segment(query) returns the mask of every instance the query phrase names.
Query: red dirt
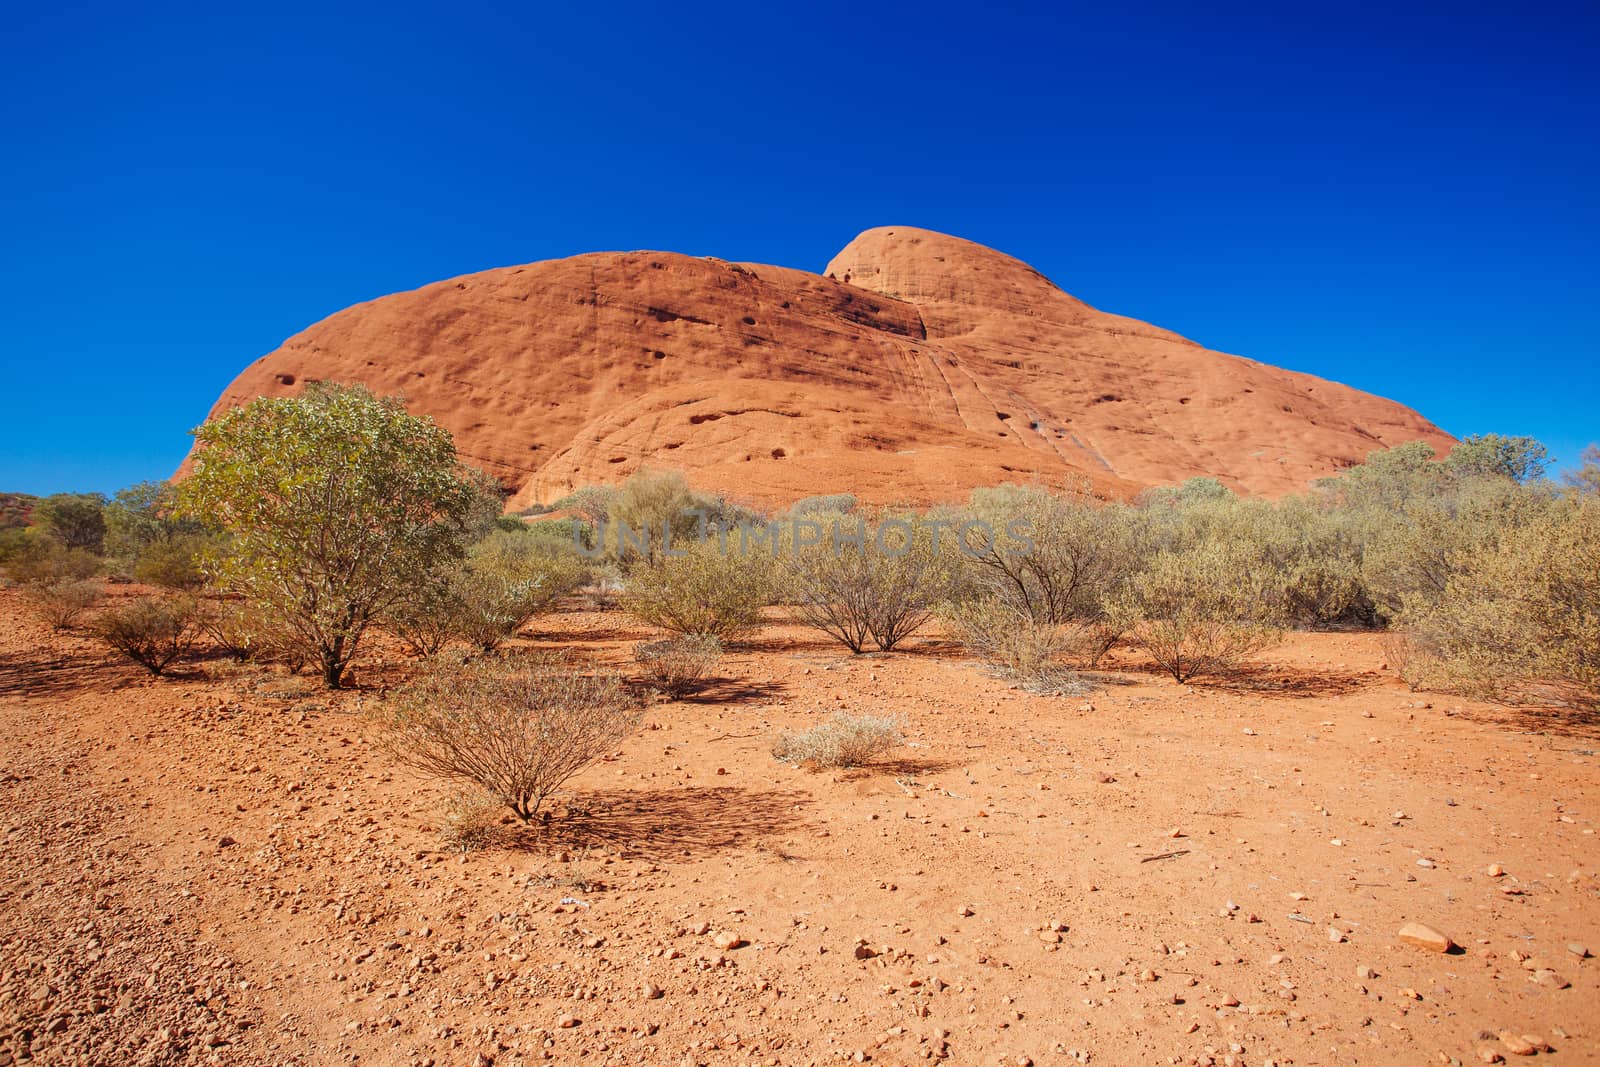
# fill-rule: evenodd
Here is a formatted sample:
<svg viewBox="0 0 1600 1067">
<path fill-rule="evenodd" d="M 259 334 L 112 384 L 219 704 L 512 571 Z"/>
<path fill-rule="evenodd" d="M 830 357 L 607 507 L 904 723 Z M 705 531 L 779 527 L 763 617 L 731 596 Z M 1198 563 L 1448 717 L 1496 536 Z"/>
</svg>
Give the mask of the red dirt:
<svg viewBox="0 0 1600 1067">
<path fill-rule="evenodd" d="M 0 748 L 6 832 L 0 843 L 0 1061 L 29 1030 L 34 1060 L 49 1063 L 826 1063 L 856 1056 L 894 1065 L 947 1055 L 948 1063 L 1097 1063 L 1386 1064 L 1474 1060 L 1503 1031 L 1550 1041 L 1558 1063 L 1600 1062 L 1600 964 L 1567 948 L 1600 948 L 1595 722 L 1407 693 L 1384 668 L 1372 634 L 1298 634 L 1235 684 L 1178 686 L 1125 655 L 1087 701 L 1033 696 L 988 676 L 930 633 L 899 654 L 852 657 L 811 631 L 778 624 L 729 658 L 708 691 L 650 708 L 646 727 L 575 782 L 548 825 L 466 856 L 445 850 L 436 831 L 442 787 L 392 767 L 373 750 L 359 710 L 404 673 L 398 657 L 356 668 L 365 690 L 330 695 L 273 670 L 202 662 L 181 679 L 151 680 L 78 635 L 52 635 L 0 591 Z M 840 708 L 904 716 L 910 743 L 881 766 L 812 775 L 772 760 L 771 736 Z M 568 645 L 620 664 L 645 633 L 621 615 L 563 611 L 521 644 Z M 1465 950 L 1441 956 L 1398 941 L 1406 922 L 1435 926 Z M 721 932 L 746 943 L 719 950 Z"/>
<path fill-rule="evenodd" d="M 1374 449 L 1421 438 L 1446 451 L 1452 438 L 1402 405 L 1324 380 L 1205 349 L 1171 332 L 1094 309 L 1068 295 L 1024 263 L 968 241 L 903 226 L 863 232 L 828 265 L 828 278 L 798 270 L 657 252 L 599 253 L 471 274 L 354 306 L 313 325 L 246 369 L 224 392 L 213 413 L 264 395 L 292 395 L 314 380 L 361 382 L 384 394 L 401 394 L 452 432 L 463 455 L 516 490 L 513 507 L 553 500 L 580 484 L 616 482 L 645 463 L 684 470 L 696 486 L 778 505 L 812 493 L 850 491 L 869 502 L 925 504 L 955 500 L 975 486 L 1083 475 L 1110 496 L 1208 474 L 1242 491 L 1280 495 L 1361 460 Z"/>
</svg>

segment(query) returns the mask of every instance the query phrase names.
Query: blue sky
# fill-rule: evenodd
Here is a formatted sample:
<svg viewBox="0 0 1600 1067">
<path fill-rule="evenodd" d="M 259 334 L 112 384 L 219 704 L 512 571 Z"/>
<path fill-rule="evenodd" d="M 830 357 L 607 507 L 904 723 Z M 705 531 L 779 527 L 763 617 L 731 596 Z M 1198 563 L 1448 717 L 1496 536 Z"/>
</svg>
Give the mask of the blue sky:
<svg viewBox="0 0 1600 1067">
<path fill-rule="evenodd" d="M 214 398 L 239 369 L 309 323 L 351 303 L 471 270 L 598 250 L 653 248 L 818 269 L 861 228 L 915 224 L 971 238 L 1027 260 L 1080 299 L 1179 331 L 1211 347 L 1343 381 L 1409 403 L 1450 431 L 1534 434 L 1568 464 L 1600 433 L 1594 397 L 1600 362 L 1594 316 L 1600 284 L 1600 15 L 1579 6 L 1518 5 L 1515 14 L 1408 14 L 1391 7 L 1272 15 L 1192 5 L 505 5 L 14 5 L 0 34 L 0 372 L 0 490 L 106 490 L 171 472 Z"/>
</svg>

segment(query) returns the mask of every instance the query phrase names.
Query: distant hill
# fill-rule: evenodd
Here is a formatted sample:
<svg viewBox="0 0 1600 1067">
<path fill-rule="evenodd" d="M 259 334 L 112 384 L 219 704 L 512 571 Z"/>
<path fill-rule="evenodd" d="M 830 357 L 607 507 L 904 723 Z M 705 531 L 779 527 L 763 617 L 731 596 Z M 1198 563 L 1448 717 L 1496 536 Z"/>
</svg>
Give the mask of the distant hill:
<svg viewBox="0 0 1600 1067">
<path fill-rule="evenodd" d="M 315 380 L 361 382 L 382 393 L 399 394 L 453 432 L 464 458 L 491 471 L 514 493 L 512 506 L 555 499 L 578 485 L 618 481 L 644 464 L 683 469 L 695 484 L 759 503 L 779 504 L 819 492 L 848 491 L 870 502 L 928 503 L 956 499 L 978 485 L 1084 476 L 1109 495 L 1208 474 L 1243 492 L 1280 495 L 1359 461 L 1371 450 L 1421 438 L 1445 452 L 1454 440 L 1420 415 L 1397 403 L 1340 384 L 1207 349 L 1166 330 L 1089 307 L 1019 260 L 968 241 L 912 227 L 886 227 L 863 232 L 820 273 L 658 252 L 596 253 L 467 275 L 353 306 L 313 325 L 246 368 L 218 399 L 215 412 L 262 395 L 292 395 Z"/>
</svg>

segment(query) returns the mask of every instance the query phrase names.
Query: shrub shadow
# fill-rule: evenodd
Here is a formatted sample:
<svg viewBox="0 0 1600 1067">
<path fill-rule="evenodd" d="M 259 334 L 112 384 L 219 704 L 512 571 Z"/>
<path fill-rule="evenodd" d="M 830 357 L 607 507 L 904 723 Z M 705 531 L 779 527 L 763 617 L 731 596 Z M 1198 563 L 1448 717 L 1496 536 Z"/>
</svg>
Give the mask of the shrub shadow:
<svg viewBox="0 0 1600 1067">
<path fill-rule="evenodd" d="M 604 846 L 643 858 L 696 857 L 730 849 L 751 847 L 764 837 L 807 828 L 804 810 L 813 802 L 803 791 L 753 791 L 734 786 L 641 791 L 617 790 L 586 792 L 572 798 L 565 812 L 531 824 L 503 827 L 501 845 L 530 852 Z"/>
<path fill-rule="evenodd" d="M 933 775 L 965 766 L 971 761 L 946 758 L 920 757 L 906 757 L 895 759 L 879 759 L 865 765 L 847 770 L 840 776 L 842 781 L 853 781 L 877 777 L 914 778 L 920 776 Z"/>
<path fill-rule="evenodd" d="M 110 681 L 124 681 L 133 675 L 118 665 L 111 665 L 102 660 L 83 659 L 70 656 L 49 656 L 38 648 L 29 652 L 13 653 L 0 653 L 0 696 L 21 697 L 27 699 L 59 696 L 92 688 L 104 689 Z"/>
<path fill-rule="evenodd" d="M 702 704 L 771 700 L 787 695 L 787 687 L 781 683 L 757 681 L 730 677 L 715 677 L 702 680 L 676 700 L 681 703 Z"/>
<path fill-rule="evenodd" d="M 1487 707 L 1465 708 L 1453 711 L 1453 716 L 1488 725 L 1529 733 L 1554 736 L 1587 741 L 1600 741 L 1600 707 L 1560 705 L 1492 705 Z"/>
<path fill-rule="evenodd" d="M 1242 666 L 1226 675 L 1194 677 L 1185 684 L 1194 688 L 1213 691 L 1262 696 L 1281 696 L 1295 699 L 1315 697 L 1341 696 L 1373 687 L 1383 680 L 1376 672 L 1341 671 L 1329 669 L 1304 669 L 1272 664 Z M 1120 673 L 1152 676 L 1171 680 L 1171 673 L 1154 664 L 1121 664 L 1116 668 Z"/>
</svg>

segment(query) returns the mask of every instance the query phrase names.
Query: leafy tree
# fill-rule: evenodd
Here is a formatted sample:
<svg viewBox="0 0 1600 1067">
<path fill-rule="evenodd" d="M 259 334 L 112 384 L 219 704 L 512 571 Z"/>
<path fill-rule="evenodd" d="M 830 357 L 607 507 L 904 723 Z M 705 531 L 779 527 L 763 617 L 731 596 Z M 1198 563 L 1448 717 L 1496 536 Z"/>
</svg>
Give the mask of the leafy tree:
<svg viewBox="0 0 1600 1067">
<path fill-rule="evenodd" d="M 476 498 L 474 483 L 458 463 L 451 436 L 429 419 L 407 414 L 399 398 L 378 398 L 362 386 L 318 385 L 293 398 L 261 398 L 210 421 L 194 432 L 198 443 L 193 474 L 178 487 L 179 514 L 212 522 L 233 535 L 229 554 L 210 563 L 220 583 L 270 611 L 319 666 L 326 686 L 337 688 L 369 625 L 413 586 L 462 553 L 463 534 Z"/>
<path fill-rule="evenodd" d="M 1534 438 L 1523 436 L 1509 436 L 1490 433 L 1466 437 L 1453 449 L 1445 461 L 1445 468 L 1460 477 L 1501 476 L 1522 484 L 1542 477 L 1549 465 L 1548 450 Z"/>
<path fill-rule="evenodd" d="M 1333 502 L 1346 507 L 1398 508 L 1414 498 L 1431 496 L 1439 492 L 1448 479 L 1448 471 L 1435 461 L 1436 451 L 1424 441 L 1412 441 L 1390 448 L 1369 453 L 1365 462 L 1349 469 L 1337 476 L 1319 480 L 1315 486 Z"/>
<path fill-rule="evenodd" d="M 107 528 L 105 512 L 106 500 L 102 494 L 56 494 L 42 500 L 33 508 L 32 522 L 65 549 L 81 549 L 97 554 L 103 551 Z"/>
</svg>

